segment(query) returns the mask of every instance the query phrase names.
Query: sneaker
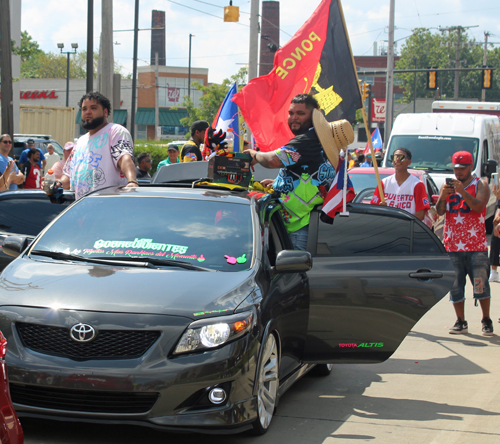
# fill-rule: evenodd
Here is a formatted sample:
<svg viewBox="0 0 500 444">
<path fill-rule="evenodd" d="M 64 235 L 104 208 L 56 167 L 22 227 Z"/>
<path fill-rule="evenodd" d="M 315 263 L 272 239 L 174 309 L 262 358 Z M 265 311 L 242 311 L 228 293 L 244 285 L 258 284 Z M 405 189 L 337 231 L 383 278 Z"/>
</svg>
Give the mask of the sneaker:
<svg viewBox="0 0 500 444">
<path fill-rule="evenodd" d="M 467 321 L 461 321 L 463 320 L 459 317 L 453 327 L 450 328 L 449 331 L 450 334 L 467 334 L 468 332 L 468 326 Z"/>
<path fill-rule="evenodd" d="M 492 321 L 490 318 L 486 317 L 481 321 L 482 323 L 482 335 L 487 336 L 493 336 L 493 326 Z"/>
<path fill-rule="evenodd" d="M 489 278 L 489 282 L 500 282 L 500 277 L 498 271 L 492 269 Z"/>
</svg>

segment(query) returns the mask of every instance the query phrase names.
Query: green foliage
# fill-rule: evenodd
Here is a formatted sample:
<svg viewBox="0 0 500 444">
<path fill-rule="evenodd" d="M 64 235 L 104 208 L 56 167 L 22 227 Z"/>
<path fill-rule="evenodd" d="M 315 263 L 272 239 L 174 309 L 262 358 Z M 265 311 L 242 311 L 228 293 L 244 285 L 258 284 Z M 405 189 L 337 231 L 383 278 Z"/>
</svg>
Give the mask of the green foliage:
<svg viewBox="0 0 500 444">
<path fill-rule="evenodd" d="M 434 33 L 424 28 L 415 28 L 412 36 L 408 38 L 402 48 L 400 60 L 396 62 L 396 69 L 415 69 L 415 62 L 418 69 L 426 69 L 430 67 L 443 68 L 455 68 L 457 32 L 453 31 L 445 33 Z M 470 68 L 483 66 L 483 55 L 484 47 L 481 43 L 470 38 L 466 33 L 462 33 L 460 59 L 465 61 L 461 66 Z M 481 99 L 481 71 L 472 71 L 470 72 L 460 72 L 459 98 Z M 455 72 L 438 72 L 438 78 L 439 94 L 442 99 L 447 98 L 451 100 L 454 96 L 454 86 Z M 410 103 L 414 97 L 414 73 L 403 73 L 396 76 L 396 80 L 400 80 L 405 91 L 400 103 Z M 426 89 L 427 73 L 417 73 L 417 98 L 434 98 L 435 92 Z M 494 76 L 493 89 L 487 91 L 486 96 L 488 101 L 500 101 L 500 71 L 494 70 Z M 500 49 L 496 48 L 488 51 L 487 61 L 490 66 L 500 67 Z"/>
<path fill-rule="evenodd" d="M 203 92 L 203 96 L 200 98 L 201 108 L 196 108 L 190 97 L 186 96 L 184 98 L 184 102 L 181 106 L 186 107 L 189 116 L 180 120 L 182 124 L 189 127 L 195 120 L 205 120 L 211 123 L 215 117 L 219 108 L 232 84 L 236 82 L 240 85 L 245 83 L 248 72 L 248 68 L 244 67 L 239 70 L 239 72 L 228 79 L 224 79 L 221 85 L 213 84 L 208 86 L 202 85 L 196 81 L 191 82 L 191 86 Z"/>
<path fill-rule="evenodd" d="M 154 140 L 136 140 L 134 143 L 134 155 L 136 159 L 140 153 L 145 152 L 149 153 L 152 160 L 152 168 L 150 172 L 151 177 L 157 169 L 157 164 L 168 157 L 168 143 L 174 139 L 170 140 L 162 140 L 158 141 Z M 177 138 L 174 140 L 179 140 L 182 138 Z"/>
<path fill-rule="evenodd" d="M 34 41 L 27 31 L 22 31 L 21 47 L 13 47 L 13 53 L 21 56 L 21 78 L 66 78 L 67 74 L 67 55 L 59 53 L 45 52 L 40 49 L 38 43 Z M 87 62 L 87 51 L 80 51 L 75 54 L 70 54 L 70 78 L 85 79 L 87 76 L 86 68 Z M 95 78 L 97 76 L 98 62 L 99 54 L 93 53 L 93 72 Z M 115 60 L 114 69 L 114 73 L 121 73 L 123 67 Z"/>
</svg>

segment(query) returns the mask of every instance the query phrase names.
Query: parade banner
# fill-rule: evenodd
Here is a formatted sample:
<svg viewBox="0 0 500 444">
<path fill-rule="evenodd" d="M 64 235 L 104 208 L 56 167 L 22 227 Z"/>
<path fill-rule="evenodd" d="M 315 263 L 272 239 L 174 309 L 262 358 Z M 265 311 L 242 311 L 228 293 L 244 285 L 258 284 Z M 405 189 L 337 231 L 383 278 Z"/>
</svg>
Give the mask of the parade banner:
<svg viewBox="0 0 500 444">
<path fill-rule="evenodd" d="M 256 141 L 258 147 L 263 151 L 274 150 L 286 144 L 293 136 L 288 126 L 288 111 L 291 100 L 295 95 L 302 93 L 312 93 L 318 101 L 328 121 L 344 119 L 354 122 L 356 110 L 362 107 L 361 98 L 352 55 L 340 3 L 340 0 L 323 0 L 313 14 L 295 35 L 281 48 L 276 52 L 273 70 L 267 75 L 252 79 L 233 99 L 240 109 Z"/>
<path fill-rule="evenodd" d="M 215 117 L 212 126 L 218 131 L 220 129 L 226 133 L 229 128 L 233 128 L 234 138 L 234 152 L 239 152 L 240 142 L 240 129 L 238 115 L 238 106 L 231 100 L 237 92 L 237 83 L 235 82 L 229 90 Z"/>
</svg>

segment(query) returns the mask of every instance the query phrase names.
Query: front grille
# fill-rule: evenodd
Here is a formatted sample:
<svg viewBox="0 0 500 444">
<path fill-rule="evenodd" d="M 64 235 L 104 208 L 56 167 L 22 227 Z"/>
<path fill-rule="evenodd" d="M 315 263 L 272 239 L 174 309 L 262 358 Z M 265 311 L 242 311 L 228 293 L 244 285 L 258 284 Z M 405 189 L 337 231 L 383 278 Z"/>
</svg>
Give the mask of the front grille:
<svg viewBox="0 0 500 444">
<path fill-rule="evenodd" d="M 142 356 L 160 336 L 161 332 L 157 331 L 106 330 L 99 330 L 96 338 L 89 342 L 77 342 L 70 338 L 70 328 L 48 326 L 19 322 L 15 324 L 23 344 L 27 348 L 40 353 L 68 358 L 76 360 L 105 359 L 130 359 Z"/>
<path fill-rule="evenodd" d="M 136 414 L 145 413 L 151 410 L 159 396 L 159 393 L 144 393 L 124 392 L 102 391 L 59 389 L 13 383 L 10 383 L 10 390 L 12 401 L 17 404 L 34 407 L 57 410 L 87 412 L 91 413 Z"/>
</svg>

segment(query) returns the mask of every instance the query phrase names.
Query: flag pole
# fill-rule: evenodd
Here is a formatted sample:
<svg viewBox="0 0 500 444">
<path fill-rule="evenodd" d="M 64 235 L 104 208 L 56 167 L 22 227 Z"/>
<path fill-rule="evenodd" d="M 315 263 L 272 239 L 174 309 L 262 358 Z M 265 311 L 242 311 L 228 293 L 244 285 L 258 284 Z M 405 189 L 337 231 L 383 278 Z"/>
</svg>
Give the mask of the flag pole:
<svg viewBox="0 0 500 444">
<path fill-rule="evenodd" d="M 371 138 L 371 133 L 368 125 L 368 121 L 364 103 L 364 100 L 362 100 L 362 114 L 367 136 L 371 154 L 378 188 L 382 203 L 386 202 L 385 201 L 384 194 L 378 169 L 378 165 L 375 158 L 373 146 Z M 350 50 L 351 56 L 352 61 L 355 73 L 358 83 L 360 91 L 360 95 L 362 98 L 361 83 L 358 77 L 357 70 L 348 34 L 342 7 L 341 0 L 338 0 L 338 4 L 340 13 L 343 23 L 345 31 L 347 42 Z"/>
<path fill-rule="evenodd" d="M 347 161 L 348 149 L 346 146 L 344 153 L 344 166 L 343 164 L 344 171 L 343 192 L 342 190 L 343 196 L 343 211 L 338 214 L 341 216 L 349 216 L 349 212 L 347 210 L 347 202 L 346 198 L 347 190 L 347 178 L 348 180 L 347 173 Z"/>
</svg>

